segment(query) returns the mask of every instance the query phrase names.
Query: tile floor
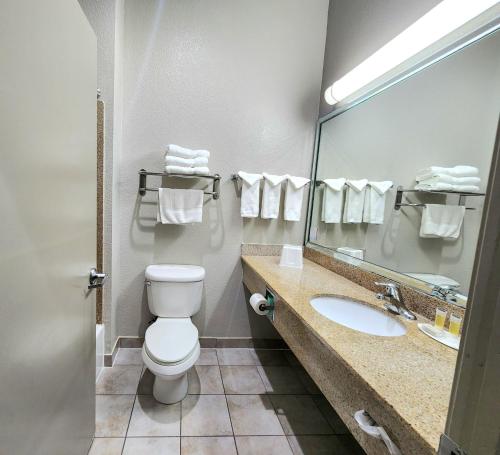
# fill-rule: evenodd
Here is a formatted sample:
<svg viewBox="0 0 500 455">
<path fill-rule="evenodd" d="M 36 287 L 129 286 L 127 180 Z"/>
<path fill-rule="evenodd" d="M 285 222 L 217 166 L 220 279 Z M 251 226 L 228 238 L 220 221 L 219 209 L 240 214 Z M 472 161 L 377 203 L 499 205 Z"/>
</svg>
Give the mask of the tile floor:
<svg viewBox="0 0 500 455">
<path fill-rule="evenodd" d="M 341 420 L 290 351 L 228 348 L 224 349 L 203 349 L 196 365 L 189 373 L 189 395 L 180 403 L 166 405 L 156 402 L 152 396 L 153 375 L 143 367 L 140 349 L 119 349 L 113 367 L 103 369 L 96 388 L 96 434 L 89 455 L 156 455 L 321 455 L 325 454 L 350 455 L 363 453 Z"/>
</svg>

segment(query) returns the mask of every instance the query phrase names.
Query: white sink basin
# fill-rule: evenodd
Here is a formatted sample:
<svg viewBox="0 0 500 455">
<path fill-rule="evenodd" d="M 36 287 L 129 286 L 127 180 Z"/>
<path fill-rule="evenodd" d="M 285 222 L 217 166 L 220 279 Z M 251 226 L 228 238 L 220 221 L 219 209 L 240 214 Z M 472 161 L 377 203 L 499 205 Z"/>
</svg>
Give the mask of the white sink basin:
<svg viewBox="0 0 500 455">
<path fill-rule="evenodd" d="M 340 297 L 328 296 L 321 296 L 310 299 L 310 304 L 320 314 L 337 323 L 355 330 L 372 335 L 393 337 L 405 335 L 407 330 L 404 324 L 389 316 L 382 311 L 365 304 Z"/>
</svg>

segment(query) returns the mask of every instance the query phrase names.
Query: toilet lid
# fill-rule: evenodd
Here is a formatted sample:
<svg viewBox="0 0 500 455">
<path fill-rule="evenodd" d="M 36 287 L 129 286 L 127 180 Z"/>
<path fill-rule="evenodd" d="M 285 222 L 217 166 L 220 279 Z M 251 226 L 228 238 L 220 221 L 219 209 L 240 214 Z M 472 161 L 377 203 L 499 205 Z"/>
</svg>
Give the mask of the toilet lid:
<svg viewBox="0 0 500 455">
<path fill-rule="evenodd" d="M 170 364 L 179 362 L 186 358 L 196 347 L 198 340 L 198 331 L 192 322 L 190 318 L 160 318 L 148 328 L 145 335 L 145 347 L 151 359 L 160 364 Z"/>
</svg>

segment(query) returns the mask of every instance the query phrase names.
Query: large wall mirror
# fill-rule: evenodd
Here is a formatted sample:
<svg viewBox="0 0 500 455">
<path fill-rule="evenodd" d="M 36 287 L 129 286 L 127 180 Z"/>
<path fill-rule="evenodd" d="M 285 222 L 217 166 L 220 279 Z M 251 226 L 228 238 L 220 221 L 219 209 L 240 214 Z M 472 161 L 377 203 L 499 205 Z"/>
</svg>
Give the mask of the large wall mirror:
<svg viewBox="0 0 500 455">
<path fill-rule="evenodd" d="M 339 259 L 416 287 L 453 303 L 465 306 L 470 282 L 499 116 L 500 96 L 500 32 L 495 31 L 440 59 L 370 97 L 334 112 L 319 122 L 307 237 L 309 245 L 322 247 Z"/>
</svg>

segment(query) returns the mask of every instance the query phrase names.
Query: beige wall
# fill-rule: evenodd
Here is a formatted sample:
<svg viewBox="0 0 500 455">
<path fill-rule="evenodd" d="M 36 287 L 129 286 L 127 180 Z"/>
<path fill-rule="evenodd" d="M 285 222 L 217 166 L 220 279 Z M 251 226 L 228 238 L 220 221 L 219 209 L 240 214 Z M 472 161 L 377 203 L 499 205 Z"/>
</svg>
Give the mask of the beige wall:
<svg viewBox="0 0 500 455">
<path fill-rule="evenodd" d="M 417 170 L 432 165 L 452 166 L 458 164 L 469 164 L 479 167 L 483 191 L 486 187 L 499 112 L 500 91 L 498 83 L 500 79 L 500 60 L 498 56 L 500 34 L 496 33 L 457 53 L 323 124 L 321 138 L 318 178 L 348 177 L 375 180 L 392 180 L 396 185 L 412 188 Z M 462 284 L 462 291 L 467 293 L 482 213 L 483 197 L 467 198 L 467 205 L 479 210 L 466 212 L 462 236 L 456 241 L 445 241 L 438 239 L 422 239 L 418 236 L 422 209 L 409 207 L 397 211 L 393 209 L 396 191 L 388 192 L 384 225 L 326 225 L 319 221 L 318 203 L 314 207 L 314 225 L 319 227 L 318 243 L 332 247 L 347 246 L 366 249 L 366 260 L 402 272 L 425 272 L 442 274 L 452 277 Z M 457 204 L 457 198 L 450 196 L 449 204 Z M 409 198 L 418 203 L 418 198 L 410 193 Z M 443 203 L 444 199 L 434 199 L 434 203 Z M 322 201 L 318 190 L 316 200 Z"/>
<path fill-rule="evenodd" d="M 328 1 L 282 0 L 249 2 L 242 0 L 218 0 L 214 2 L 133 0 L 125 1 L 123 39 L 123 145 L 120 155 L 119 182 L 119 255 L 119 289 L 116 302 L 117 334 L 123 336 L 142 335 L 150 318 L 144 291 L 144 269 L 148 264 L 161 262 L 201 264 L 207 271 L 203 306 L 195 321 L 202 336 L 275 336 L 274 332 L 266 320 L 250 314 L 243 293 L 240 259 L 241 241 L 269 243 L 302 243 L 305 219 L 298 223 L 259 220 L 243 221 L 239 215 L 239 197 L 230 178 L 231 173 L 241 170 L 309 176 L 319 99 L 328 7 Z M 212 150 L 210 168 L 223 176 L 219 201 L 206 200 L 203 224 L 192 226 L 157 226 L 155 222 L 155 193 L 148 193 L 143 199 L 137 194 L 139 169 L 162 170 L 163 149 L 168 142 Z"/>
<path fill-rule="evenodd" d="M 330 0 L 328 23 L 328 30 L 325 50 L 323 79 L 321 93 L 334 82 L 355 67 L 441 1 L 435 0 Z M 325 115 L 334 109 L 327 104 L 321 96 L 320 116 Z"/>
</svg>

